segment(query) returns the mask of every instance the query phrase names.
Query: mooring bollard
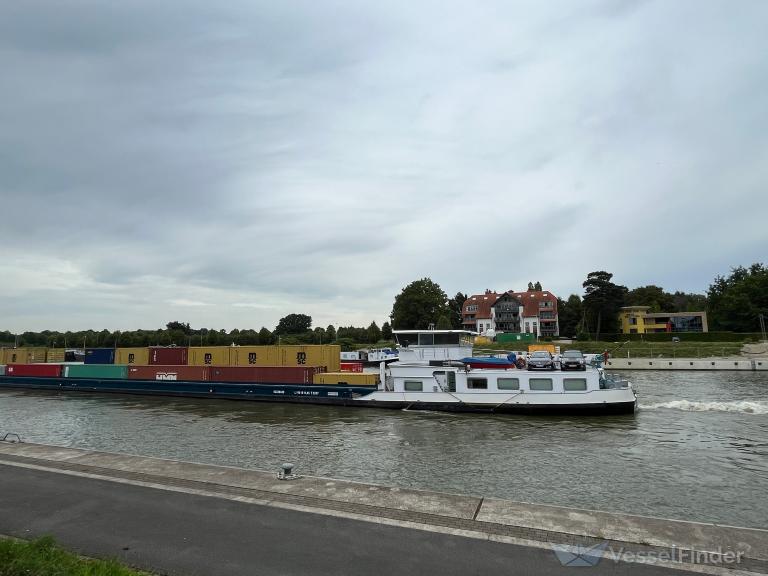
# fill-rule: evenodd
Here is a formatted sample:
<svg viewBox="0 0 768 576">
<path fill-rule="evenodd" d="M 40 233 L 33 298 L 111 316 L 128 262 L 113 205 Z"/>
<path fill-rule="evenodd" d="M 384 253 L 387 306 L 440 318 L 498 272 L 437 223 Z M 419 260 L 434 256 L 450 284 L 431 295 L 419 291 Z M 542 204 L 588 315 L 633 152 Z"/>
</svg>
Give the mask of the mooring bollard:
<svg viewBox="0 0 768 576">
<path fill-rule="evenodd" d="M 285 463 L 281 465 L 281 470 L 276 477 L 280 480 L 293 480 L 302 477 L 293 473 L 294 464 L 290 463 Z"/>
</svg>

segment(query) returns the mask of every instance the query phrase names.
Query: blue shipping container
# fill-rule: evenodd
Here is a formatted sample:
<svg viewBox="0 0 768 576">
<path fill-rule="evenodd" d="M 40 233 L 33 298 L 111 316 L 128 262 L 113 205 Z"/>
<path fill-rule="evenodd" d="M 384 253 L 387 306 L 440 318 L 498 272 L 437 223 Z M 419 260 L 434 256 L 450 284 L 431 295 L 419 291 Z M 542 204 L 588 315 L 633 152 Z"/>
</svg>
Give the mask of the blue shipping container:
<svg viewBox="0 0 768 576">
<path fill-rule="evenodd" d="M 85 350 L 84 364 L 114 364 L 115 356 L 115 348 L 89 348 Z"/>
</svg>

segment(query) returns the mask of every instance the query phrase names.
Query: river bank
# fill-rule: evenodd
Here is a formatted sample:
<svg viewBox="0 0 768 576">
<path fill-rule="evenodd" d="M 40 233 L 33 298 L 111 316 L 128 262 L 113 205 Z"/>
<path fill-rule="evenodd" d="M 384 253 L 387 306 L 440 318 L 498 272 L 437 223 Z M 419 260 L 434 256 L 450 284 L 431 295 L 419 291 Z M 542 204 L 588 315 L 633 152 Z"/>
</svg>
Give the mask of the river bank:
<svg viewBox="0 0 768 576">
<path fill-rule="evenodd" d="M 338 573 L 340 566 L 372 574 L 371 567 L 393 563 L 393 551 L 399 549 L 421 565 L 415 567 L 398 559 L 401 573 L 460 573 L 471 565 L 485 573 L 508 573 L 510 558 L 519 565 L 540 561 L 539 574 L 561 573 L 575 547 L 597 547 L 589 558 L 601 564 L 597 572 L 621 570 L 630 564 L 636 572 L 651 558 L 654 566 L 643 566 L 646 573 L 661 574 L 665 566 L 721 574 L 731 569 L 768 573 L 768 531 L 639 517 L 436 492 L 411 490 L 308 476 L 281 482 L 274 473 L 43 445 L 0 443 L 0 504 L 7 513 L 0 520 L 0 531 L 16 535 L 44 530 L 62 536 L 81 551 L 121 549 L 120 558 L 143 569 L 183 574 L 202 553 L 205 573 L 232 573 L 270 560 L 276 573 L 317 573 Z M 491 547 L 479 555 L 471 554 L 478 541 L 517 548 Z M 372 529 L 376 546 L 357 546 L 353 539 L 366 536 Z M 426 540 L 413 531 L 426 531 L 436 545 L 412 547 L 414 542 Z M 444 554 L 450 548 L 463 559 L 459 564 Z M 215 504 L 215 499 L 230 501 L 225 505 Z M 287 543 L 292 552 L 282 553 Z M 303 541 L 309 535 L 311 547 Z"/>
</svg>

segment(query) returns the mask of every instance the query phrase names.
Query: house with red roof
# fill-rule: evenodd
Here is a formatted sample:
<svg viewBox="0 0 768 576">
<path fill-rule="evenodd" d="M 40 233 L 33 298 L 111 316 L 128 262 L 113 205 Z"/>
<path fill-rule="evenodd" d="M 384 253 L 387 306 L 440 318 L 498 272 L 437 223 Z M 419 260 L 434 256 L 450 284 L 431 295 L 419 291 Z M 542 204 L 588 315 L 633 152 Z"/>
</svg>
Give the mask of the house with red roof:
<svg viewBox="0 0 768 576">
<path fill-rule="evenodd" d="M 559 334 L 557 297 L 549 291 L 541 290 L 530 290 L 522 292 L 511 291 L 499 293 L 487 289 L 484 294 L 473 295 L 467 298 L 462 309 L 462 325 L 464 329 L 484 333 L 490 330 L 500 332 L 531 333 L 537 336 L 551 337 Z"/>
<path fill-rule="evenodd" d="M 462 311 L 462 326 L 465 330 L 469 330 L 474 332 L 483 333 L 489 330 L 495 330 L 492 307 L 500 295 L 494 291 L 486 290 L 484 294 L 473 295 L 468 297 L 463 306 Z"/>
</svg>

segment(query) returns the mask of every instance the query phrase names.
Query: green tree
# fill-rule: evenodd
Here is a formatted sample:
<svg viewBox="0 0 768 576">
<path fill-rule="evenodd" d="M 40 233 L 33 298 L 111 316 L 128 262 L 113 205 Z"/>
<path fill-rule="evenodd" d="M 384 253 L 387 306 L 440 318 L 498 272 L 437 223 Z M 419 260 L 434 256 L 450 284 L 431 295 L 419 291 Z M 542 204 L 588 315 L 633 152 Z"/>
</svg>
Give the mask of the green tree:
<svg viewBox="0 0 768 576">
<path fill-rule="evenodd" d="M 449 321 L 450 325 L 449 328 L 458 329 L 462 329 L 462 316 L 463 306 L 467 299 L 467 295 L 460 292 L 457 292 L 455 296 L 448 301 L 448 305 L 450 312 Z"/>
<path fill-rule="evenodd" d="M 628 291 L 625 300 L 626 306 L 649 306 L 652 312 L 672 312 L 675 307 L 675 303 L 673 295 L 666 292 L 661 287 L 653 285 L 641 286 Z"/>
<path fill-rule="evenodd" d="M 331 342 L 335 342 L 337 337 L 336 330 L 333 325 L 329 324 L 327 328 L 326 329 L 326 339 L 327 337 L 329 343 Z"/>
<path fill-rule="evenodd" d="M 583 307 L 581 298 L 575 294 L 571 294 L 566 301 L 558 298 L 558 318 L 560 335 L 568 337 L 572 337 L 576 335 L 583 316 Z"/>
<path fill-rule="evenodd" d="M 380 341 L 382 337 L 380 328 L 379 328 L 374 320 L 367 329 L 367 342 L 371 343 L 375 343 Z"/>
<path fill-rule="evenodd" d="M 185 334 L 185 335 L 189 335 L 193 332 L 191 327 L 189 323 L 184 323 L 176 321 L 173 321 L 166 324 L 166 329 L 170 331 L 179 331 Z"/>
<path fill-rule="evenodd" d="M 453 328 L 451 322 L 446 314 L 442 314 L 438 319 L 436 328 L 442 330 L 449 330 Z"/>
<path fill-rule="evenodd" d="M 262 327 L 258 334 L 258 341 L 260 345 L 269 345 L 275 342 L 272 334 L 266 327 Z"/>
<path fill-rule="evenodd" d="M 381 329 L 382 335 L 382 339 L 386 341 L 388 341 L 392 340 L 393 335 L 391 326 L 388 322 L 384 322 Z"/>
<path fill-rule="evenodd" d="M 297 334 L 301 334 L 310 330 L 311 329 L 312 317 L 304 314 L 290 314 L 285 317 L 281 318 L 275 330 L 275 333 L 280 335 Z"/>
<path fill-rule="evenodd" d="M 705 311 L 708 309 L 708 299 L 706 295 L 693 293 L 685 293 L 677 290 L 672 296 L 674 304 L 673 310 L 676 312 L 682 312 Z"/>
<path fill-rule="evenodd" d="M 321 327 L 316 327 L 313 331 L 313 335 L 312 342 L 319 344 L 328 344 L 329 342 L 326 333 L 325 329 Z"/>
<path fill-rule="evenodd" d="M 768 269 L 761 263 L 756 263 L 748 268 L 740 266 L 732 269 L 731 274 L 727 277 L 718 276 L 710 286 L 707 294 L 709 303 L 709 322 L 715 330 L 725 330 L 739 332 L 755 332 L 759 330 L 759 314 L 768 314 Z"/>
<path fill-rule="evenodd" d="M 595 327 L 595 339 L 598 340 L 602 329 L 607 333 L 616 332 L 618 328 L 618 312 L 623 305 L 628 291 L 625 286 L 617 285 L 612 282 L 613 274 L 603 271 L 596 271 L 588 274 L 587 278 L 583 285 L 585 292 L 583 299 L 583 305 Z"/>
<path fill-rule="evenodd" d="M 396 296 L 390 317 L 394 328 L 407 329 L 421 329 L 428 328 L 430 324 L 435 324 L 441 315 L 449 315 L 447 296 L 440 286 L 427 277 L 409 284 Z"/>
</svg>

